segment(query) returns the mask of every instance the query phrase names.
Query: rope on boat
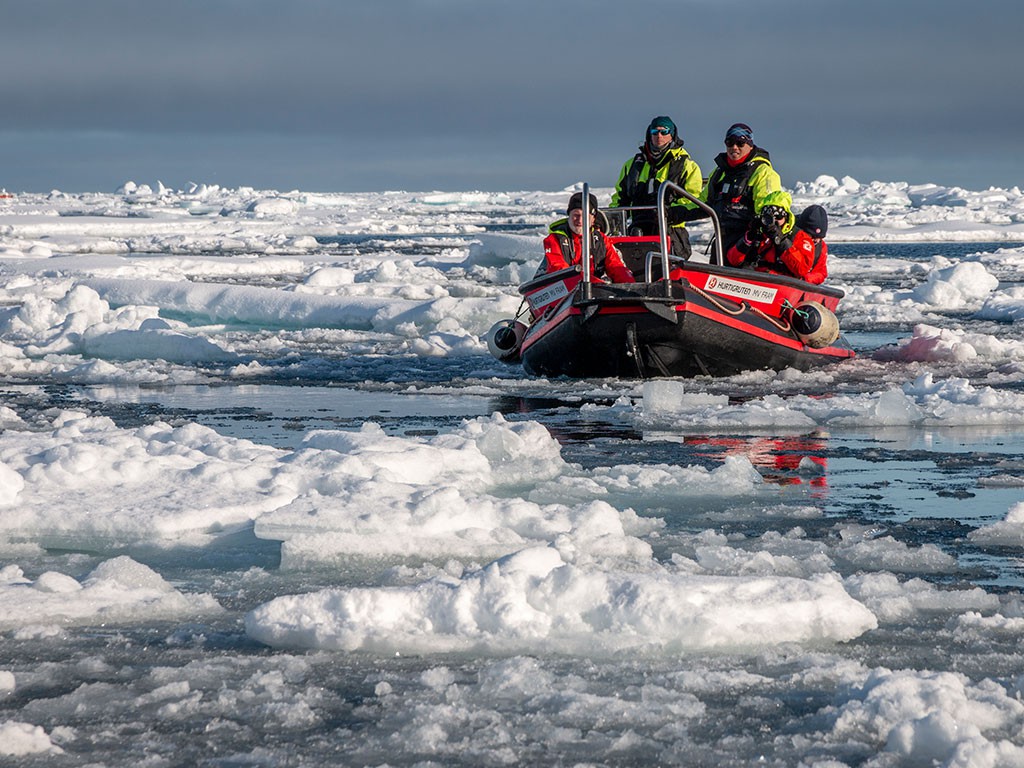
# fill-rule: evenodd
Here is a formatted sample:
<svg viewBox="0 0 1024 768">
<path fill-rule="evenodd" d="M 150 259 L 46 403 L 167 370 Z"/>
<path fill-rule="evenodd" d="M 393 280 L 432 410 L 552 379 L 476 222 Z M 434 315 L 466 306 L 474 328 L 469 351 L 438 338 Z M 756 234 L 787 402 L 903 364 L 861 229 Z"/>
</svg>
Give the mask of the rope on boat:
<svg viewBox="0 0 1024 768">
<path fill-rule="evenodd" d="M 716 306 L 725 313 L 738 316 L 745 311 L 745 305 L 742 301 L 738 310 L 732 310 L 717 300 L 714 296 L 691 284 L 690 288 L 697 293 Z"/>
<path fill-rule="evenodd" d="M 533 318 L 532 311 L 528 312 L 524 312 L 524 308 L 527 307 L 527 301 L 525 297 L 521 301 L 521 302 L 515 314 L 513 320 L 516 321 L 520 321 L 520 318 L 529 312 L 531 323 Z"/>
<path fill-rule="evenodd" d="M 785 321 L 779 321 L 765 313 L 759 309 L 751 306 L 750 309 L 754 312 L 758 314 L 785 333 L 789 333 L 791 330 L 791 325 Z"/>
<path fill-rule="evenodd" d="M 806 318 L 810 314 L 805 310 L 803 310 L 798 307 L 791 304 L 788 299 L 784 299 L 781 305 L 782 309 L 788 309 L 792 312 Z"/>
<path fill-rule="evenodd" d="M 791 333 L 791 326 L 788 322 L 779 320 L 767 314 L 763 311 L 744 302 L 740 302 L 738 310 L 732 310 L 720 302 L 713 296 L 699 288 L 691 284 L 690 288 L 695 292 L 703 297 L 722 311 L 731 315 L 737 316 L 748 310 L 762 317 L 785 333 Z M 799 312 L 796 308 L 791 305 L 787 299 L 783 301 L 782 308 L 787 308 Z"/>
</svg>

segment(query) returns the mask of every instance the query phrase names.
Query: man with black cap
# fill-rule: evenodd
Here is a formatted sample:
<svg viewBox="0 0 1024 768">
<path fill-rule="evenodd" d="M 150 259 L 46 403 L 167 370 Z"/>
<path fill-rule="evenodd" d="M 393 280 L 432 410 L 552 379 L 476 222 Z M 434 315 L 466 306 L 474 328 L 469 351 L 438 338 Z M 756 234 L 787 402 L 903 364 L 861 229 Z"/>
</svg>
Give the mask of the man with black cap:
<svg viewBox="0 0 1024 768">
<path fill-rule="evenodd" d="M 700 194 L 703 182 L 701 169 L 684 148 L 673 120 L 666 116 L 658 116 L 651 121 L 645 133 L 645 139 L 637 154 L 623 165 L 611 202 L 612 207 L 656 206 L 659 187 L 663 182 L 670 181 L 696 196 Z M 632 212 L 630 227 L 640 235 L 659 235 L 655 209 Z M 688 259 L 692 251 L 684 221 L 670 225 L 670 242 L 675 255 Z"/>
<path fill-rule="evenodd" d="M 722 254 L 726 253 L 744 235 L 752 221 L 756 219 L 769 196 L 782 190 L 779 174 L 773 169 L 768 152 L 754 144 L 750 125 L 736 122 L 728 128 L 725 137 L 726 150 L 715 158 L 715 169 L 711 172 L 700 196 L 717 214 L 722 229 Z M 672 220 L 685 221 L 702 218 L 706 215 L 693 205 L 682 210 L 673 211 Z"/>
<path fill-rule="evenodd" d="M 583 207 L 583 195 L 578 191 L 570 197 L 566 211 L 567 217 L 555 221 L 549 227 L 549 233 L 544 241 L 545 261 L 538 273 L 553 272 L 573 266 L 580 270 L 582 261 Z M 591 235 L 590 250 L 592 279 L 599 281 L 608 277 L 612 282 L 625 283 L 635 282 L 633 274 L 625 265 L 620 254 L 604 232 L 597 224 L 598 202 L 596 197 L 590 193 L 588 202 Z"/>
</svg>

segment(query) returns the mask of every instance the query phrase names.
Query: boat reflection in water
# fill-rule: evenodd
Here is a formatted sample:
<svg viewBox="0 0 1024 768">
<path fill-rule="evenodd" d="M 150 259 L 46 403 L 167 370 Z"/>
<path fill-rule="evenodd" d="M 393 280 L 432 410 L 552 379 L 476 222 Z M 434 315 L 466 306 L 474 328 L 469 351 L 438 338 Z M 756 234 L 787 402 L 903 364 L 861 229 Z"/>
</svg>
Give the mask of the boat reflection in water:
<svg viewBox="0 0 1024 768">
<path fill-rule="evenodd" d="M 739 457 L 748 459 L 765 481 L 778 485 L 805 485 L 810 488 L 823 490 L 828 487 L 829 434 L 822 430 L 804 434 L 765 436 L 761 435 L 684 434 L 658 431 L 645 431 L 642 438 L 645 444 L 670 443 L 680 446 L 686 461 L 714 468 L 730 457 Z"/>
<path fill-rule="evenodd" d="M 681 442 L 695 450 L 698 456 L 712 457 L 719 460 L 727 456 L 745 456 L 759 471 L 766 481 L 781 485 L 796 485 L 805 483 L 816 488 L 827 488 L 827 433 L 812 433 L 805 435 L 774 437 L 754 436 L 688 435 L 681 437 Z"/>
</svg>

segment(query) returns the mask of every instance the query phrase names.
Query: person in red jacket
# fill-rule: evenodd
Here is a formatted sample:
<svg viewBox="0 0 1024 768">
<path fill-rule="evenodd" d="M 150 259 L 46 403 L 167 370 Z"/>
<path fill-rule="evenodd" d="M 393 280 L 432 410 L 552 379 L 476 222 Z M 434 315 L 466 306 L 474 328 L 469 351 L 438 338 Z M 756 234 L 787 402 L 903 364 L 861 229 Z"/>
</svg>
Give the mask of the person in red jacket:
<svg viewBox="0 0 1024 768">
<path fill-rule="evenodd" d="M 582 256 L 583 202 L 582 193 L 573 193 L 567 206 L 567 218 L 557 220 L 549 226 L 549 233 L 543 242 L 545 253 L 544 272 L 553 272 L 573 266 L 580 268 Z M 589 200 L 591 243 L 590 248 L 592 280 L 602 282 L 607 281 L 625 283 L 635 282 L 633 274 L 625 265 L 621 255 L 607 236 L 596 223 L 598 208 L 597 198 L 591 194 Z"/>
<path fill-rule="evenodd" d="M 784 207 L 777 205 L 766 205 L 746 234 L 727 252 L 727 260 L 733 266 L 751 266 L 757 269 L 795 277 L 813 284 L 822 284 L 827 277 L 827 245 L 824 239 L 827 232 L 828 221 L 825 209 L 819 205 L 808 206 L 795 218 L 795 226 L 789 234 L 781 233 L 790 214 Z"/>
</svg>

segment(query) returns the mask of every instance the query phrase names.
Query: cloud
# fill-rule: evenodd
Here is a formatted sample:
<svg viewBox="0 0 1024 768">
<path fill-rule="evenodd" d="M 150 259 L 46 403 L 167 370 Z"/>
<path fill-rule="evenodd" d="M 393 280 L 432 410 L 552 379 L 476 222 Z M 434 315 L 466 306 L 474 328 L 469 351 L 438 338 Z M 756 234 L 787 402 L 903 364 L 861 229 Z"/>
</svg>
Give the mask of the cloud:
<svg viewBox="0 0 1024 768">
<path fill-rule="evenodd" d="M 1010 184 L 1012 171 L 986 159 L 990 149 L 1021 116 L 1014 39 L 1024 17 L 1018 2 L 990 0 L 983 17 L 947 0 L 861 3 L 741 0 L 727 4 L 702 0 L 650 0 L 640 5 L 598 0 L 490 2 L 462 0 L 392 0 L 386 3 L 339 3 L 322 0 L 184 0 L 170 4 L 100 1 L 40 0 L 6 10 L 0 66 L 19 75 L 0 81 L 5 130 L 76 136 L 98 131 L 130 134 L 140 150 L 148 138 L 170 151 L 169 136 L 247 137 L 236 145 L 269 147 L 277 136 L 337 151 L 391 143 L 384 160 L 421 168 L 420 152 L 434 152 L 438 186 L 472 179 L 451 169 L 476 168 L 477 188 L 501 186 L 500 172 L 533 156 L 546 171 L 532 187 L 550 187 L 592 164 L 571 155 L 592 152 L 594 168 L 620 167 L 652 114 L 672 114 L 705 172 L 720 147 L 723 128 L 737 119 L 754 125 L 756 139 L 771 150 L 786 183 L 793 183 L 815 166 L 836 175 L 906 156 L 937 182 L 952 183 L 975 167 L 993 174 L 991 183 Z M 440 159 L 430 147 L 455 148 L 456 155 Z M 281 142 L 286 157 L 298 161 L 299 149 Z M 828 165 L 838 157 L 849 159 L 850 169 Z M 943 163 L 950 154 L 967 162 Z"/>
</svg>

